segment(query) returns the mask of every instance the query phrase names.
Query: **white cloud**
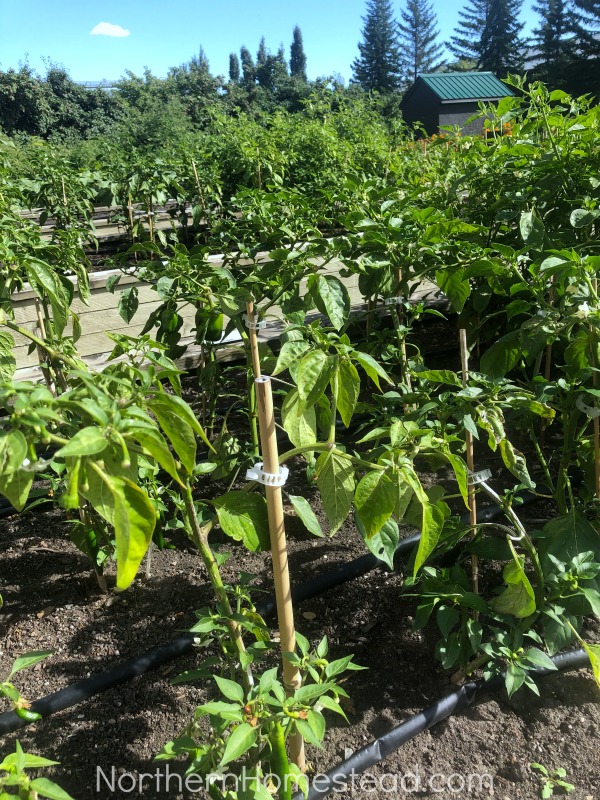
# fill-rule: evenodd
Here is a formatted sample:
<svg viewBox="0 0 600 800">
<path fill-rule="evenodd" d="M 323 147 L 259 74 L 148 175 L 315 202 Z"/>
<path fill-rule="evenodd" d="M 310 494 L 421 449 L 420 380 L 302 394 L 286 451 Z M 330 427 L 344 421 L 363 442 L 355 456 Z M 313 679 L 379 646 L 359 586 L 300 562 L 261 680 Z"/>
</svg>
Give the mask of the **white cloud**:
<svg viewBox="0 0 600 800">
<path fill-rule="evenodd" d="M 90 31 L 90 35 L 102 35 L 112 37 L 126 37 L 130 35 L 130 31 L 121 26 L 106 22 L 100 22 Z"/>
</svg>

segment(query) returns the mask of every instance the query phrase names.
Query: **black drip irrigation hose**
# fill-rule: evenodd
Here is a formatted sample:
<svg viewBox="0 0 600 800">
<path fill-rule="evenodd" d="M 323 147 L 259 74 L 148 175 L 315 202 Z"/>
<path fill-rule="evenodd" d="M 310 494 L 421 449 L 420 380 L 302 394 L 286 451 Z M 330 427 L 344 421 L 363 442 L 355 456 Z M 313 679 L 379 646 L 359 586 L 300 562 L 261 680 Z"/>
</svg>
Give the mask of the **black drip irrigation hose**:
<svg viewBox="0 0 600 800">
<path fill-rule="evenodd" d="M 188 633 L 164 645 L 156 646 L 100 672 L 78 681 L 71 685 L 33 701 L 29 710 L 39 714 L 43 718 L 76 705 L 83 701 L 176 659 L 191 651 L 194 643 L 194 634 Z M 368 553 L 348 563 L 339 565 L 333 569 L 293 588 L 292 597 L 296 603 L 319 595 L 330 589 L 368 573 L 377 567 L 386 565 L 376 555 Z M 31 724 L 18 716 L 14 710 L 0 714 L 0 735 L 8 734 Z M 416 533 L 400 541 L 395 553 L 396 558 L 407 555 L 419 543 L 420 533 Z M 477 511 L 478 521 L 489 521 L 501 515 L 502 510 L 496 506 L 488 506 Z M 270 596 L 255 606 L 260 616 L 268 616 L 276 609 L 275 596 Z M 536 496 L 529 493 L 523 496 L 523 503 L 528 504 L 537 500 Z M 468 524 L 468 515 L 464 515 L 462 521 Z"/>
<path fill-rule="evenodd" d="M 472 702 L 479 693 L 491 691 L 500 687 L 503 682 L 503 676 L 497 676 L 487 681 L 469 682 L 394 728 L 351 755 L 348 759 L 325 773 L 318 776 L 318 780 L 310 787 L 307 795 L 296 793 L 291 800 L 315 800 L 326 796 L 335 791 L 340 791 L 352 776 L 361 774 L 380 762 L 409 741 Z M 589 664 L 589 659 L 584 649 L 553 656 L 552 660 L 559 671 L 580 668 Z M 536 668 L 530 673 L 538 677 L 554 674 L 555 670 Z"/>
</svg>

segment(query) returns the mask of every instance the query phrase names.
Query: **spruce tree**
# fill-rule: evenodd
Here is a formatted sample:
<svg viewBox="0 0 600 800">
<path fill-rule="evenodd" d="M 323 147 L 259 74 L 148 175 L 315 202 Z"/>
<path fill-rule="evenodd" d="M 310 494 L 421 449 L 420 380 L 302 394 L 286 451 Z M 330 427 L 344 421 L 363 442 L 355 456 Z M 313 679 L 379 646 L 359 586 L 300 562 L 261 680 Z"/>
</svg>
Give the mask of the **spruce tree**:
<svg viewBox="0 0 600 800">
<path fill-rule="evenodd" d="M 399 25 L 399 39 L 402 56 L 404 79 L 406 84 L 412 84 L 416 79 L 419 73 L 436 71 L 444 64 L 443 55 L 443 47 L 438 41 L 439 31 L 437 27 L 437 20 L 432 4 L 424 0 L 406 0 L 406 8 L 401 10 L 401 21 Z"/>
<path fill-rule="evenodd" d="M 459 14 L 459 21 L 455 33 L 445 45 L 458 60 L 478 62 L 481 54 L 481 40 L 487 21 L 491 0 L 472 0 Z"/>
<path fill-rule="evenodd" d="M 580 24 L 578 32 L 578 41 L 583 57 L 600 58 L 600 0 L 574 0 L 574 3 L 580 13 L 579 20 Z"/>
<path fill-rule="evenodd" d="M 540 63 L 535 69 L 535 77 L 549 84 L 549 88 L 566 88 L 568 81 L 568 72 L 574 60 L 575 54 L 575 44 L 574 39 L 579 36 L 581 16 L 576 13 L 571 0 L 540 0 L 532 8 L 540 17 L 540 25 L 533 30 L 531 42 L 539 56 Z"/>
<path fill-rule="evenodd" d="M 360 56 L 352 62 L 353 82 L 359 84 L 367 91 L 377 90 L 382 93 L 393 92 L 401 86 L 401 62 L 398 36 L 397 23 L 394 19 L 390 0 L 367 0 L 367 14 L 363 17 L 364 27 L 362 31 L 363 39 L 358 45 Z"/>
<path fill-rule="evenodd" d="M 503 78 L 508 72 L 520 72 L 523 62 L 523 42 L 520 37 L 524 24 L 518 21 L 518 16 L 521 6 L 521 0 L 491 0 L 486 24 L 481 37 L 481 48 L 478 63 L 478 68 L 483 71 L 490 71 Z"/>
<path fill-rule="evenodd" d="M 254 63 L 250 52 L 246 46 L 242 46 L 240 50 L 240 56 L 243 78 L 244 83 L 251 84 L 255 82 L 255 78 L 256 72 Z"/>
<path fill-rule="evenodd" d="M 304 81 L 307 81 L 306 66 L 307 60 L 304 51 L 302 34 L 299 26 L 295 26 L 293 32 L 293 39 L 290 50 L 290 73 L 292 77 L 297 77 Z"/>
<path fill-rule="evenodd" d="M 229 78 L 230 82 L 235 84 L 239 83 L 240 77 L 240 62 L 238 57 L 236 53 L 232 52 L 229 57 Z"/>
<path fill-rule="evenodd" d="M 264 35 L 260 40 L 256 59 L 256 63 L 257 69 L 265 65 L 267 60 L 267 50 Z"/>
</svg>

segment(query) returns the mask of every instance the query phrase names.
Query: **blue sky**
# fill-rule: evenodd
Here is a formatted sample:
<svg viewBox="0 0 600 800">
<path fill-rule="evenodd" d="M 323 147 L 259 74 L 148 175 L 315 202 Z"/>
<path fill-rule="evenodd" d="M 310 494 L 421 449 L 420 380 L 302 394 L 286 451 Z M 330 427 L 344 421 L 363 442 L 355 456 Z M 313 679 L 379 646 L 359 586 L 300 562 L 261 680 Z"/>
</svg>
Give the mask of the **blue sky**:
<svg viewBox="0 0 600 800">
<path fill-rule="evenodd" d="M 147 66 L 156 76 L 164 76 L 169 67 L 184 63 L 203 46 L 214 74 L 227 74 L 229 53 L 246 45 L 254 55 L 263 34 L 269 49 L 274 53 L 283 42 L 288 59 L 293 28 L 297 23 L 302 31 L 310 79 L 339 72 L 347 82 L 351 75 L 351 62 L 357 56 L 366 0 L 301 0 L 297 3 L 281 0 L 190 0 L 175 3 L 162 0 L 103 0 L 99 3 L 79 0 L 0 0 L 0 69 L 5 70 L 27 60 L 36 71 L 45 72 L 44 59 L 63 65 L 75 80 L 113 80 L 124 75 L 126 69 L 140 75 Z M 451 35 L 466 0 L 433 0 L 443 40 Z M 530 0 L 525 0 L 521 18 L 529 29 L 534 21 Z M 398 17 L 402 0 L 393 3 Z M 118 28 L 96 27 L 105 22 Z M 95 27 L 100 33 L 90 34 Z"/>
</svg>

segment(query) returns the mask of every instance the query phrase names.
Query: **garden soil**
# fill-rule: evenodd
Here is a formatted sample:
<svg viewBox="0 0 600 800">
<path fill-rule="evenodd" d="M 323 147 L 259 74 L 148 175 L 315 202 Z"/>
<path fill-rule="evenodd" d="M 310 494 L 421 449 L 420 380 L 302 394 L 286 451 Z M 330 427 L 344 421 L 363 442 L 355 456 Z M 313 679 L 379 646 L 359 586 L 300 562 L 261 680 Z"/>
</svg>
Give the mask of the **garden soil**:
<svg viewBox="0 0 600 800">
<path fill-rule="evenodd" d="M 211 595 L 200 560 L 186 540 L 178 542 L 178 548 L 154 552 L 150 578 L 143 570 L 127 592 L 102 594 L 85 558 L 69 543 L 68 523 L 58 510 L 10 517 L 0 522 L 1 659 L 5 672 L 14 658 L 29 650 L 52 650 L 54 655 L 14 679 L 26 697 L 33 700 L 178 636 L 195 622 L 194 611 L 210 603 Z M 510 701 L 502 692 L 478 698 L 474 704 L 425 732 L 335 794 L 339 798 L 496 798 L 500 800 L 533 800 L 541 795 L 541 780 L 530 764 L 539 762 L 549 770 L 565 768 L 573 800 L 600 800 L 600 694 L 588 669 L 545 677 L 540 683 L 541 698 L 522 688 Z M 339 717 L 330 719 L 323 750 L 306 747 L 311 770 L 320 774 L 452 690 L 449 676 L 434 659 L 436 630 L 413 631 L 414 600 L 400 596 L 403 582 L 402 564 L 394 573 L 382 568 L 297 605 L 297 628 L 315 644 L 326 634 L 332 659 L 351 653 L 367 670 L 353 673 L 344 685 L 352 700 L 346 706 L 348 725 Z M 7 737 L 1 752 L 10 753 L 17 737 L 25 749 L 61 763 L 44 772 L 78 800 L 206 797 L 193 783 L 187 791 L 177 791 L 184 765 L 169 761 L 169 789 L 164 788 L 166 763 L 152 761 L 165 743 L 184 729 L 196 707 L 214 692 L 209 683 L 171 685 L 170 680 L 207 654 L 195 652 Z M 350 522 L 332 538 L 309 538 L 288 506 L 287 524 L 292 582 L 296 584 L 365 553 L 365 546 Z M 224 568 L 225 578 L 233 582 L 240 570 L 255 574 L 257 587 L 271 591 L 270 554 L 250 554 L 233 543 L 222 543 L 232 555 Z M 538 505 L 527 509 L 531 527 L 542 512 Z"/>
</svg>

